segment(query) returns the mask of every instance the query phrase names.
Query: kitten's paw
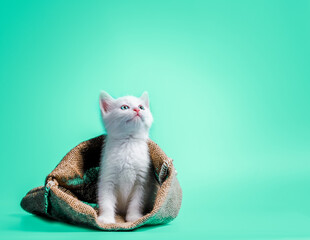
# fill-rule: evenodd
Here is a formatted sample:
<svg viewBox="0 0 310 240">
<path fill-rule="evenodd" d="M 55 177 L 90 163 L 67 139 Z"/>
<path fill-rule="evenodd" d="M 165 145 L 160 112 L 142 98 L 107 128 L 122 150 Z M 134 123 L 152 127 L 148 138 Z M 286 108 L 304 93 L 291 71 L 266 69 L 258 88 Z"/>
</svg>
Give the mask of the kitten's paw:
<svg viewBox="0 0 310 240">
<path fill-rule="evenodd" d="M 111 216 L 100 215 L 98 218 L 98 220 L 102 223 L 108 224 L 115 223 L 115 218 Z"/>
<path fill-rule="evenodd" d="M 127 214 L 126 217 L 126 221 L 129 222 L 133 222 L 137 220 L 142 217 L 144 216 L 140 213 L 133 213 L 131 214 Z"/>
</svg>

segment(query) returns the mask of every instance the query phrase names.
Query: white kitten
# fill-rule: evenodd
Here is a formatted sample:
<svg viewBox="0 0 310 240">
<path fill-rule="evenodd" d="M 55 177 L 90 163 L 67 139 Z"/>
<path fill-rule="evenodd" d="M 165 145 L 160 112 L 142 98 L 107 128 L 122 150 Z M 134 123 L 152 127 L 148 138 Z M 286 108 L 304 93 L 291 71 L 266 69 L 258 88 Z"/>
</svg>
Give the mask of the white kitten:
<svg viewBox="0 0 310 240">
<path fill-rule="evenodd" d="M 145 91 L 140 98 L 129 96 L 113 99 L 110 95 L 105 92 L 101 92 L 100 99 L 100 106 L 104 123 L 107 133 L 104 146 L 102 150 L 98 189 L 99 221 L 106 223 L 115 223 L 115 213 L 125 216 L 126 221 L 132 222 L 142 217 L 145 209 L 152 207 L 154 196 L 157 187 L 149 155 L 147 142 L 149 129 L 152 123 L 153 118 L 149 108 L 149 102 L 148 95 Z"/>
</svg>

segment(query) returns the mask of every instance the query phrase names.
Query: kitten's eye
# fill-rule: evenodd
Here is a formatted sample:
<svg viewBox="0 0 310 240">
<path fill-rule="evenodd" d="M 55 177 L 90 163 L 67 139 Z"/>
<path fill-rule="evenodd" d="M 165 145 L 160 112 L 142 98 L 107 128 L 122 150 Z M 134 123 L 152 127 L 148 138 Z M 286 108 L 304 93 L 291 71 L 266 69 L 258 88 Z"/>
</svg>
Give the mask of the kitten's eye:
<svg viewBox="0 0 310 240">
<path fill-rule="evenodd" d="M 139 107 L 141 110 L 145 110 L 145 108 L 141 105 L 139 105 Z"/>
<path fill-rule="evenodd" d="M 120 108 L 123 110 L 124 110 L 131 108 L 127 105 L 122 105 Z"/>
</svg>

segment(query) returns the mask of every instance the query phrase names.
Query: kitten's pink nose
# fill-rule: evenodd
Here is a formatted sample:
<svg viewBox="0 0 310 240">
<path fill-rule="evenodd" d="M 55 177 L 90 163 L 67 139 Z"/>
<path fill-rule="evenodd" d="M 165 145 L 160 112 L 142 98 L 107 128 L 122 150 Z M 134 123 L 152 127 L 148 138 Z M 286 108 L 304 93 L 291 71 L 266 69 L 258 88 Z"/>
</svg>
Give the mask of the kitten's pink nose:
<svg viewBox="0 0 310 240">
<path fill-rule="evenodd" d="M 140 110 L 139 108 L 134 108 L 133 111 L 134 111 L 138 114 Z"/>
</svg>

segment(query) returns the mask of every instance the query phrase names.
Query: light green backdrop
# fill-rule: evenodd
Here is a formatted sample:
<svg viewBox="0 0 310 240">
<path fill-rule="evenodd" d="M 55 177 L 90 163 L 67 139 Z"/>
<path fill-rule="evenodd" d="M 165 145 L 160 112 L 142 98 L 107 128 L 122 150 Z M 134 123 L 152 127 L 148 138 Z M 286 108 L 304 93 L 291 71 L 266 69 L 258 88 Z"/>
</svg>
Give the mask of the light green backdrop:
<svg viewBox="0 0 310 240">
<path fill-rule="evenodd" d="M 0 233 L 1 239 L 117 239 L 160 239 L 167 238 L 190 239 L 285 239 L 310 238 L 310 111 L 310 1 L 163 1 L 62 1 L 58 0 L 18 1 L 0 1 L 0 22 L 1 166 Z M 56 222 L 45 221 L 23 211 L 19 205 L 20 200 L 31 188 L 42 185 L 45 177 L 68 151 L 78 143 L 102 133 L 98 100 L 100 90 L 105 90 L 115 97 L 129 94 L 138 96 L 146 89 L 149 93 L 154 120 L 150 135 L 174 161 L 184 195 L 183 204 L 178 218 L 168 225 L 144 228 L 133 232 L 112 233 L 96 231 Z"/>
</svg>

